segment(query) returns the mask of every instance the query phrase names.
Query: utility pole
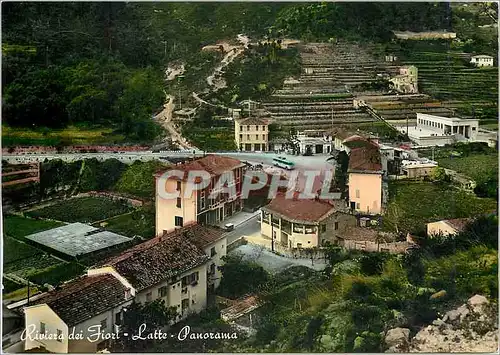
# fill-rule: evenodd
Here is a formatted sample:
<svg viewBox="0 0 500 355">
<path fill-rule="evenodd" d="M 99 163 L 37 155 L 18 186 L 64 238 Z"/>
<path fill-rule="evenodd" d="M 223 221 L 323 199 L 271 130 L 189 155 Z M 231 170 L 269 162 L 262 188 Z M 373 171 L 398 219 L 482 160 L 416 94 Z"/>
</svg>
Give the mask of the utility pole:
<svg viewBox="0 0 500 355">
<path fill-rule="evenodd" d="M 274 253 L 274 227 L 273 223 L 272 216 L 270 213 L 271 225 L 271 249 Z"/>
<path fill-rule="evenodd" d="M 27 302 L 27 306 L 29 306 L 30 298 L 30 284 L 29 279 L 27 279 L 28 283 L 28 287 Z"/>
<path fill-rule="evenodd" d="M 331 123 L 332 133 L 333 135 L 334 121 L 334 112 L 333 105 L 332 103 L 331 112 Z"/>
<path fill-rule="evenodd" d="M 409 134 L 409 118 L 407 113 L 406 118 L 406 132 L 408 136 Z"/>
</svg>

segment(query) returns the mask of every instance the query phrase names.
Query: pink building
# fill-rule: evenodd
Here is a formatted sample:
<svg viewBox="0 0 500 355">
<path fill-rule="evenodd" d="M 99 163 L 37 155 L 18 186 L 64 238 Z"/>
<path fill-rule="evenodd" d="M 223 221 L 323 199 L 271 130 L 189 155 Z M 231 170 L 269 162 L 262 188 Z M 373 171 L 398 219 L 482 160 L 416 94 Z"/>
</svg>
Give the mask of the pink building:
<svg viewBox="0 0 500 355">
<path fill-rule="evenodd" d="M 156 234 L 159 235 L 195 222 L 214 225 L 218 224 L 226 218 L 240 211 L 244 205 L 241 196 L 241 191 L 245 164 L 238 160 L 233 158 L 215 155 L 208 155 L 206 157 L 172 167 L 171 169 L 185 172 L 184 179 L 170 178 L 166 181 L 165 186 L 160 186 L 159 173 L 156 177 Z M 190 171 L 205 171 L 210 174 L 211 180 L 208 186 L 203 190 L 193 191 L 186 198 L 185 193 L 188 188 L 187 178 Z M 232 174 L 236 187 L 236 194 L 230 196 L 226 193 L 219 193 L 216 199 L 209 198 L 212 191 L 223 174 Z M 158 194 L 159 189 L 165 189 L 169 194 L 179 190 L 179 197 L 175 199 L 164 199 Z"/>
<path fill-rule="evenodd" d="M 380 214 L 382 211 L 382 177 L 383 173 L 380 154 L 378 146 L 374 143 L 368 142 L 368 144 L 350 150 L 348 172 L 349 199 L 351 210 L 362 213 L 371 214 Z"/>
</svg>

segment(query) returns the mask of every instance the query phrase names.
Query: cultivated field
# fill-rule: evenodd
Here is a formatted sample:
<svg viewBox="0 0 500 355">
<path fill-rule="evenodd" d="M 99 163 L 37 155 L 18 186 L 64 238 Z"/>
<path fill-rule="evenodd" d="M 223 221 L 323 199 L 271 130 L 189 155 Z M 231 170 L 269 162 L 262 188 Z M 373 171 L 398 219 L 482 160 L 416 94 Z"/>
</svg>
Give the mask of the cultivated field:
<svg viewBox="0 0 500 355">
<path fill-rule="evenodd" d="M 127 206 L 120 202 L 111 200 L 106 198 L 92 197 L 84 197 L 82 198 L 74 198 L 62 201 L 52 205 L 31 211 L 26 213 L 29 217 L 37 218 L 44 218 L 74 223 L 72 222 L 90 223 L 106 219 L 118 215 L 132 211 L 132 208 Z"/>
</svg>

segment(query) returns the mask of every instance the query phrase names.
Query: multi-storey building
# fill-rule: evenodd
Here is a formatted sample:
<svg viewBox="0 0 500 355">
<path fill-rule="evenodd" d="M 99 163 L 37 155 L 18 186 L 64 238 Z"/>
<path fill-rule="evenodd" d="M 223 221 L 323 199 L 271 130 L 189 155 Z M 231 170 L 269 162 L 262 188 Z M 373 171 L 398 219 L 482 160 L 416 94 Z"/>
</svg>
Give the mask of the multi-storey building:
<svg viewBox="0 0 500 355">
<path fill-rule="evenodd" d="M 175 307 L 178 316 L 173 323 L 186 318 L 189 314 L 201 312 L 207 305 L 207 288 L 215 288 L 215 279 L 220 278 L 220 273 L 217 269 L 221 266 L 220 258 L 226 254 L 226 240 L 221 229 L 201 226 L 194 224 L 142 243 L 89 269 L 87 275 L 63 285 L 61 289 L 49 292 L 24 309 L 26 327 L 35 334 L 51 334 L 53 339 L 37 339 L 27 338 L 24 349 L 42 348 L 55 353 L 92 353 L 109 347 L 110 341 L 106 340 L 94 341 L 92 337 L 98 327 L 103 334 L 119 333 L 127 307 L 133 302 L 147 303 L 162 299 L 167 307 Z M 81 333 L 81 337 L 74 336 Z"/>
<path fill-rule="evenodd" d="M 245 164 L 238 160 L 232 158 L 215 155 L 209 155 L 203 158 L 175 166 L 170 170 L 177 170 L 184 173 L 184 178 L 173 177 L 165 181 L 159 178 L 162 174 L 156 175 L 156 236 L 191 223 L 212 224 L 218 224 L 226 218 L 240 211 L 243 207 L 243 202 L 241 198 L 241 190 Z M 200 190 L 192 189 L 192 182 L 188 182 L 189 172 L 204 171 L 210 175 L 210 181 L 206 187 Z M 232 180 L 228 179 L 227 181 L 234 181 L 234 186 L 225 185 L 235 193 L 223 193 L 217 183 L 221 178 L 226 180 L 231 174 Z M 179 192 L 179 197 L 168 199 L 163 198 L 158 189 L 163 189 L 169 193 Z"/>
<path fill-rule="evenodd" d="M 277 243 L 286 248 L 310 248 L 325 245 L 326 242 L 335 242 L 349 226 L 357 226 L 356 216 L 346 213 L 345 202 L 340 200 L 336 201 L 327 201 L 316 199 L 288 199 L 282 194 L 278 194 L 269 204 L 261 208 L 261 234 L 273 239 L 275 243 Z"/>
<path fill-rule="evenodd" d="M 268 129 L 269 121 L 255 117 L 250 117 L 248 118 L 234 121 L 235 125 L 235 139 L 236 145 L 240 151 L 268 151 Z"/>
<path fill-rule="evenodd" d="M 369 142 L 366 145 L 356 148 L 350 150 L 348 170 L 348 181 L 350 206 L 351 210 L 362 213 L 371 214 L 378 214 L 382 213 L 383 185 L 382 177 L 384 173 L 382 169 L 381 158 L 378 146 L 374 143 Z"/>
</svg>

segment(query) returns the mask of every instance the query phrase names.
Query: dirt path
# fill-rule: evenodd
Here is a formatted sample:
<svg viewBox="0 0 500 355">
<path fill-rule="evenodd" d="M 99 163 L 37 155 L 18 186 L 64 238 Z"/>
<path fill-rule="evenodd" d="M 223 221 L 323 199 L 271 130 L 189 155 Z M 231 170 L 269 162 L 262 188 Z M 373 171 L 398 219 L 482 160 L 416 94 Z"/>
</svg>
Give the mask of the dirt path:
<svg viewBox="0 0 500 355">
<path fill-rule="evenodd" d="M 167 94 L 167 101 L 164 106 L 164 109 L 158 114 L 153 119 L 163 126 L 169 133 L 173 143 L 177 144 L 183 149 L 196 149 L 195 147 L 190 145 L 177 129 L 172 121 L 173 111 L 175 107 L 174 101 L 175 97 Z"/>
</svg>

